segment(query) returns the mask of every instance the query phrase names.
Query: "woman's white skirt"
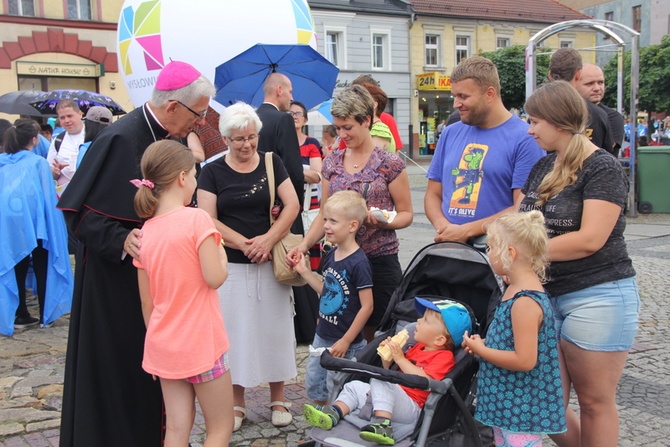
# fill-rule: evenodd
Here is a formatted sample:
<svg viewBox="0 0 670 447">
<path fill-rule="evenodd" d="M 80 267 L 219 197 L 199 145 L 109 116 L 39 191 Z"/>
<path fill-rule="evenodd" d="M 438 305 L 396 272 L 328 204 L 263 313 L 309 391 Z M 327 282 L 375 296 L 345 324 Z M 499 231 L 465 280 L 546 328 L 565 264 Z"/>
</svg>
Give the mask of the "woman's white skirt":
<svg viewBox="0 0 670 447">
<path fill-rule="evenodd" d="M 242 264 L 228 263 L 229 274 L 227 279 L 218 290 L 220 304 L 230 344 L 229 354 L 231 375 L 233 384 L 245 387 L 254 387 L 266 382 L 277 382 L 289 380 L 297 376 L 296 357 L 296 345 L 293 320 L 294 314 L 294 305 L 291 287 L 280 284 L 275 280 L 271 262 L 260 264 Z"/>
</svg>

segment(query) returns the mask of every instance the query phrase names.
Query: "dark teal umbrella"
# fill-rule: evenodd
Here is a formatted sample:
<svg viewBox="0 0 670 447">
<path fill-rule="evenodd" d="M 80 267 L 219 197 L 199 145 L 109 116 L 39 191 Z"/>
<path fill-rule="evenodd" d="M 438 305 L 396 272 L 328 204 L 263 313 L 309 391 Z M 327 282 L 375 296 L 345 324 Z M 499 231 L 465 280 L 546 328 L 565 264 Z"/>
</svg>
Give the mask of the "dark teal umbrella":
<svg viewBox="0 0 670 447">
<path fill-rule="evenodd" d="M 0 112 L 11 114 L 35 116 L 40 116 L 42 113 L 29 104 L 35 101 L 38 96 L 43 94 L 46 92 L 34 90 L 23 90 L 21 91 L 14 91 L 0 96 Z"/>
</svg>

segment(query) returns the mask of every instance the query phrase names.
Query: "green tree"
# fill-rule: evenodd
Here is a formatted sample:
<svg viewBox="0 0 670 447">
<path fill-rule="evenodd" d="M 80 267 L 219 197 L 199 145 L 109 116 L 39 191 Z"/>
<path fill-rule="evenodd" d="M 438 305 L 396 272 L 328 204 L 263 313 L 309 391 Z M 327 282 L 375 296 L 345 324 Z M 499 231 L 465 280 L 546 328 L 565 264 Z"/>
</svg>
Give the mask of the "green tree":
<svg viewBox="0 0 670 447">
<path fill-rule="evenodd" d="M 521 109 L 525 101 L 525 53 L 526 47 L 521 45 L 514 45 L 491 52 L 482 53 L 481 56 L 490 59 L 496 66 L 499 74 L 501 85 L 501 97 L 506 108 L 512 108 Z M 536 67 L 538 84 L 542 83 L 547 77 L 549 61 L 549 56 L 536 51 L 537 61 Z"/>
<path fill-rule="evenodd" d="M 638 94 L 638 110 L 645 110 L 649 112 L 663 112 L 670 113 L 670 35 L 664 35 L 660 44 L 648 46 L 640 49 L 639 79 Z M 603 102 L 610 105 L 616 104 L 617 94 L 617 58 L 613 58 L 607 65 L 604 70 L 606 86 L 606 90 Z M 630 114 L 630 84 L 631 54 L 630 50 L 624 53 L 624 98 L 623 105 L 626 112 Z"/>
</svg>

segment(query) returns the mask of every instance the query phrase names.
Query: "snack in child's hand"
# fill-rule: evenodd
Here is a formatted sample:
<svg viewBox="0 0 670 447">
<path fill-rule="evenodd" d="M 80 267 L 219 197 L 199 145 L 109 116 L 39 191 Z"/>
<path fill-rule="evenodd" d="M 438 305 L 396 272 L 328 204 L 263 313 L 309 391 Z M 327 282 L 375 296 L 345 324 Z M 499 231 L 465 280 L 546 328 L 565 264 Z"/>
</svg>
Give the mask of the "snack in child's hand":
<svg viewBox="0 0 670 447">
<path fill-rule="evenodd" d="M 408 330 L 404 329 L 392 337 L 391 338 L 392 341 L 396 343 L 402 348 L 407 342 L 409 338 Z M 389 346 L 385 345 L 377 347 L 377 352 L 382 359 L 386 361 L 391 361 L 393 358 Z"/>
<path fill-rule="evenodd" d="M 371 207 L 370 210 L 377 221 L 388 223 L 391 223 L 397 214 L 397 211 L 389 211 L 380 209 L 376 207 Z"/>
</svg>

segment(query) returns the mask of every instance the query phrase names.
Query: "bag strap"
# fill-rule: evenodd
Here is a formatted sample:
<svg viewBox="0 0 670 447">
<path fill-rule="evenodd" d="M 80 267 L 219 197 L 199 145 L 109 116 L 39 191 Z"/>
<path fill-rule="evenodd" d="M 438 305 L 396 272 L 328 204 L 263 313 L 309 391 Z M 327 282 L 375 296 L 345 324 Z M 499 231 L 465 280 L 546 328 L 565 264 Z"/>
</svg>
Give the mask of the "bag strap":
<svg viewBox="0 0 670 447">
<path fill-rule="evenodd" d="M 54 146 L 57 153 L 59 152 L 61 146 L 66 134 L 66 131 L 63 131 L 57 135 L 54 142 Z"/>
<path fill-rule="evenodd" d="M 270 194 L 270 198 L 269 215 L 271 226 L 274 222 L 274 219 L 272 215 L 272 208 L 274 207 L 275 197 L 275 184 L 273 163 L 272 152 L 265 152 L 265 164 L 268 182 L 268 186 Z"/>
</svg>

